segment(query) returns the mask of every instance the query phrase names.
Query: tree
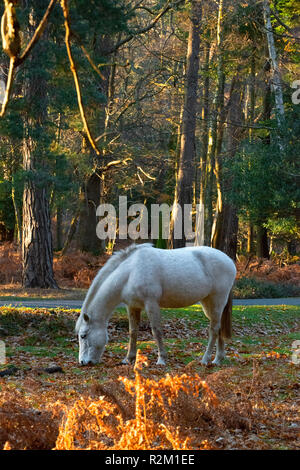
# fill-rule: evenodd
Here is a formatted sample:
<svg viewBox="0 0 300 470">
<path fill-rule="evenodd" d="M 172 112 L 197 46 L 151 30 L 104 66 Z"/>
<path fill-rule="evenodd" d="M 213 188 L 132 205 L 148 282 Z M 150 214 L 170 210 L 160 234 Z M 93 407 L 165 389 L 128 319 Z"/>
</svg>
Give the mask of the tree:
<svg viewBox="0 0 300 470">
<path fill-rule="evenodd" d="M 263 0 L 263 10 L 267 41 L 272 73 L 271 81 L 275 99 L 276 113 L 278 124 L 279 129 L 283 123 L 285 111 L 284 110 L 283 93 L 282 89 L 281 76 L 278 64 L 273 31 L 271 20 L 271 13 L 270 9 L 269 0 Z"/>
<path fill-rule="evenodd" d="M 186 239 L 184 231 L 183 216 L 178 223 L 179 213 L 177 206 L 179 205 L 183 212 L 185 204 L 192 204 L 193 198 L 193 191 L 192 193 L 195 167 L 195 143 L 196 113 L 199 61 L 200 37 L 200 33 L 202 14 L 202 6 L 200 0 L 194 0 L 191 4 L 190 22 L 187 53 L 185 96 L 182 120 L 179 165 L 175 193 L 171 224 L 170 242 L 173 248 L 185 247 Z M 182 238 L 175 238 L 175 228 L 181 223 L 182 230 Z"/>
<path fill-rule="evenodd" d="M 47 58 L 47 41 L 40 40 L 34 52 L 26 63 L 30 65 L 25 72 L 24 95 L 27 104 L 24 119 L 23 160 L 23 166 L 27 176 L 24 188 L 23 199 L 22 261 L 22 282 L 24 287 L 56 288 L 58 287 L 53 275 L 53 251 L 50 214 L 48 197 L 47 170 L 47 139 L 44 135 L 47 119 L 48 98 L 47 93 L 47 71 L 41 68 L 40 57 Z M 33 7 L 30 12 L 31 22 L 28 28 L 28 32 L 32 33 L 36 27 L 41 17 L 41 10 Z M 46 0 L 38 5 L 45 8 Z"/>
</svg>

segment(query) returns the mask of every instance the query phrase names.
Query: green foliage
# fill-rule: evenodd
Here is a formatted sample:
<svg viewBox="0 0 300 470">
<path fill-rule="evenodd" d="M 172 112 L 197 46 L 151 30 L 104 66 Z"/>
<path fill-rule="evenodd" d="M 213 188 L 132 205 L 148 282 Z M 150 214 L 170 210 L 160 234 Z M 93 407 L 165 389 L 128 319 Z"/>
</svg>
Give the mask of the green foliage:
<svg viewBox="0 0 300 470">
<path fill-rule="evenodd" d="M 14 211 L 12 203 L 11 194 L 11 186 L 10 182 L 4 180 L 0 181 L 0 223 L 4 224 L 4 225 L 7 230 L 13 230 L 15 223 Z"/>
<path fill-rule="evenodd" d="M 263 39 L 263 34 L 262 30 L 263 24 L 263 15 L 262 6 L 256 3 L 250 2 L 245 3 L 238 3 L 235 10 L 231 20 L 232 25 L 237 28 L 238 33 L 243 37 L 247 37 L 252 41 L 257 42 Z"/>
<path fill-rule="evenodd" d="M 234 288 L 234 297 L 242 299 L 253 298 L 277 298 L 296 297 L 300 295 L 300 291 L 299 288 L 290 284 L 269 282 L 269 281 L 260 280 L 253 278 L 242 277 L 236 281 Z"/>
<path fill-rule="evenodd" d="M 224 161 L 225 176 L 232 179 L 232 187 L 227 196 L 239 209 L 244 218 L 256 223 L 262 220 L 293 216 L 300 199 L 300 191 L 297 183 L 298 165 L 298 157 L 300 149 L 299 138 L 300 133 L 299 116 L 300 112 L 299 107 L 295 106 L 287 111 L 285 127 L 279 131 L 271 131 L 271 142 L 268 141 L 268 136 L 266 132 L 261 132 L 261 136 L 250 141 L 246 140 L 233 160 Z M 273 121 L 269 121 L 263 124 L 270 129 L 275 128 L 277 124 Z"/>
<path fill-rule="evenodd" d="M 180 110 L 184 89 L 184 67 L 188 30 L 188 18 L 191 2 L 184 2 L 168 12 L 147 35 L 136 37 L 115 55 L 109 53 L 119 41 L 151 23 L 155 17 L 169 2 L 165 0 L 154 2 L 125 2 L 121 0 L 74 0 L 69 2 L 71 27 L 75 34 L 70 42 L 80 82 L 82 99 L 91 131 L 94 137 L 101 136 L 106 128 L 106 111 L 111 63 L 117 63 L 112 107 L 107 137 L 96 140 L 104 158 L 97 158 L 83 139 L 83 126 L 78 107 L 76 92 L 64 41 L 65 30 L 61 5 L 57 2 L 44 34 L 28 59 L 18 70 L 11 99 L 4 119 L 0 119 L 0 219 L 11 228 L 14 216 L 10 192 L 15 191 L 18 206 L 22 210 L 22 192 L 24 180 L 32 180 L 48 189 L 52 211 L 58 207 L 74 213 L 78 207 L 78 192 L 93 170 L 105 165 L 112 160 L 131 158 L 130 163 L 110 168 L 105 174 L 104 198 L 117 206 L 120 193 L 128 196 L 128 204 L 144 201 L 149 209 L 151 203 L 172 202 L 175 182 L 175 160 L 178 156 L 178 125 L 180 121 Z M 300 107 L 291 105 L 291 89 L 285 92 L 286 124 L 279 134 L 276 121 L 256 122 L 261 129 L 252 132 L 252 141 L 245 140 L 237 155 L 227 160 L 224 156 L 224 187 L 229 178 L 232 189 L 224 195 L 239 208 L 239 215 L 254 223 L 262 221 L 271 233 L 288 241 L 297 234 L 293 217 L 299 200 L 299 190 L 296 183 L 297 159 L 300 152 Z M 263 111 L 262 82 L 269 77 L 265 65 L 268 56 L 261 2 L 254 0 L 247 2 L 229 2 L 225 7 L 222 29 L 224 34 L 222 71 L 225 78 L 225 105 L 227 101 L 230 83 L 237 73 L 241 81 L 249 84 L 249 71 L 255 70 L 257 79 L 255 85 L 256 101 L 255 118 Z M 207 41 L 212 50 L 208 71 L 203 71 L 204 57 L 200 57 L 201 72 L 199 76 L 201 90 L 205 89 L 204 79 L 209 78 L 209 109 L 214 95 L 218 68 L 214 51 L 217 29 L 217 6 L 208 4 L 203 7 L 201 42 Z M 272 16 L 276 45 L 284 72 L 283 83 L 289 83 L 297 59 L 295 51 L 297 44 L 287 37 L 291 33 Z M 48 4 L 47 0 L 36 2 L 30 0 L 16 9 L 23 36 L 23 49 L 31 34 L 30 15 L 41 18 Z M 37 125 L 30 127 L 30 134 L 37 145 L 35 172 L 22 172 L 23 143 L 24 132 L 30 120 Z M 299 14 L 296 0 L 278 0 L 271 3 L 271 7 L 290 29 L 296 26 Z M 42 99 L 27 99 L 23 85 L 38 77 L 45 85 L 45 95 L 40 93 Z M 199 93 L 200 103 L 197 128 L 197 158 L 205 149 L 201 148 L 204 122 L 200 116 L 204 95 Z M 89 63 L 81 48 L 82 43 L 105 78 L 101 79 Z M 8 59 L 0 49 L 0 62 L 7 67 Z M 156 246 L 165 247 L 166 243 L 160 237 Z M 225 150 L 228 136 L 225 129 L 223 143 Z M 38 125 L 38 116 L 44 114 L 42 126 Z M 278 140 L 278 135 L 285 146 L 282 153 Z M 245 92 L 243 106 L 249 108 Z M 199 182 L 199 178 L 195 185 L 197 197 Z M 3 13 L 3 1 L 0 8 Z"/>
<path fill-rule="evenodd" d="M 274 219 L 269 219 L 267 223 L 264 225 L 273 236 L 279 239 L 285 240 L 286 241 L 290 241 L 300 236 L 299 230 L 299 226 L 297 223 L 296 217 L 291 217 L 286 218 Z"/>
<path fill-rule="evenodd" d="M 13 188 L 22 214 L 22 191 L 25 180 L 32 180 L 36 184 L 48 189 L 52 209 L 58 206 L 68 209 L 77 199 L 80 186 L 95 164 L 89 152 L 82 153 L 82 137 L 80 133 L 83 127 L 78 108 L 77 97 L 64 42 L 64 26 L 62 10 L 58 3 L 51 16 L 47 29 L 29 58 L 18 71 L 9 105 L 5 117 L 0 120 L 0 135 L 6 138 L 0 140 L 0 219 L 9 229 L 14 227 L 14 215 L 11 194 Z M 124 14 L 124 5 L 122 1 L 103 0 L 86 2 L 82 0 L 70 1 L 70 15 L 72 29 L 77 33 L 96 64 L 110 60 L 102 57 L 103 47 L 107 49 L 114 43 L 116 34 L 127 29 L 127 22 L 131 15 Z M 105 87 L 88 63 L 77 42 L 72 38 L 72 49 L 79 75 L 83 101 L 88 113 L 88 119 L 93 133 L 100 133 L 99 124 L 104 118 L 104 105 L 106 101 Z M 28 23 L 34 7 L 34 17 L 42 17 L 48 2 L 43 1 L 38 4 L 30 2 L 23 8 L 18 8 L 17 13 L 23 34 L 23 43 L 29 40 Z M 34 171 L 23 172 L 22 167 L 22 148 L 25 128 L 37 145 Z M 24 84 L 30 87 L 31 81 L 39 81 L 45 85 L 45 94 L 41 94 L 41 99 L 30 96 L 25 98 Z M 39 126 L 39 116 L 45 113 L 45 106 L 47 106 L 47 117 L 42 119 L 44 125 Z M 3 62 L 8 64 L 8 60 L 1 48 L 0 57 Z"/>
<path fill-rule="evenodd" d="M 124 5 L 122 1 L 118 0 L 114 1 L 110 0 L 92 0 L 88 2 L 84 0 L 76 0 L 72 2 L 72 8 L 70 12 L 71 16 L 71 21 L 76 24 L 76 32 L 80 34 L 83 39 L 90 38 L 93 31 L 106 35 L 111 35 L 127 29 L 127 21 L 129 17 L 124 15 Z"/>
</svg>

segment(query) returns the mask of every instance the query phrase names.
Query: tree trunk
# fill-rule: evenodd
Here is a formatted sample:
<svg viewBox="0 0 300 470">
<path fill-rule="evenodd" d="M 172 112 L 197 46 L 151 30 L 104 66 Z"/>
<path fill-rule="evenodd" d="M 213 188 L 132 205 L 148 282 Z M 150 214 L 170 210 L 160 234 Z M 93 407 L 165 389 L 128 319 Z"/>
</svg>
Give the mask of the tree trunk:
<svg viewBox="0 0 300 470">
<path fill-rule="evenodd" d="M 23 200 L 23 214 L 22 253 L 23 273 L 22 278 L 23 286 L 29 288 L 37 287 L 44 288 L 56 288 L 58 287 L 54 278 L 53 271 L 53 256 L 51 227 L 48 200 L 45 188 L 38 188 L 35 182 L 29 182 L 25 184 Z"/>
<path fill-rule="evenodd" d="M 262 226 L 265 222 L 264 216 L 255 221 L 256 243 L 256 255 L 260 258 L 265 258 L 269 259 L 269 252 L 267 230 Z M 271 87 L 269 74 L 270 68 L 268 62 L 265 66 L 265 79 L 263 101 L 263 115 L 262 117 L 263 121 L 268 121 L 271 117 L 272 106 L 271 91 Z M 264 145 L 270 145 L 270 133 L 267 133 L 263 140 Z"/>
<path fill-rule="evenodd" d="M 80 194 L 80 209 L 79 213 L 77 246 L 81 251 L 88 252 L 97 255 L 103 252 L 105 248 L 105 241 L 100 240 L 97 236 L 96 231 L 97 220 L 96 217 L 96 210 L 101 201 L 101 189 L 103 189 L 105 174 L 103 171 L 99 177 L 98 174 L 100 174 L 99 163 L 104 164 L 100 160 L 107 154 L 108 138 L 111 129 L 116 127 L 112 119 L 112 115 L 114 102 L 115 79 L 117 67 L 115 63 L 118 52 L 117 50 L 111 57 L 112 66 L 104 67 L 101 72 L 104 78 L 99 84 L 100 92 L 107 97 L 107 102 L 103 110 L 98 121 L 99 126 L 98 131 L 101 136 L 99 143 L 102 146 L 101 157 L 95 155 L 93 150 L 84 138 L 83 141 L 84 151 L 91 151 L 91 173 L 87 177 L 82 186 Z M 107 34 L 103 35 L 99 35 L 93 46 L 97 53 L 105 56 L 107 51 L 111 49 L 113 45 L 111 36 Z"/>
<path fill-rule="evenodd" d="M 202 130 L 201 134 L 202 146 L 200 160 L 200 172 L 199 209 L 199 214 L 197 222 L 195 245 L 201 246 L 205 244 L 205 201 L 206 179 L 207 152 L 208 142 L 208 128 L 209 106 L 209 86 L 210 82 L 209 75 L 209 68 L 210 46 L 207 41 L 205 44 L 205 55 L 203 71 L 204 75 L 203 103 L 202 112 Z"/>
<path fill-rule="evenodd" d="M 63 247 L 61 251 L 60 256 L 64 256 L 66 252 L 67 252 L 75 234 L 77 229 L 80 211 L 78 210 L 72 219 Z"/>
<path fill-rule="evenodd" d="M 218 142 L 220 143 L 220 132 L 222 125 L 219 121 L 221 110 L 224 100 L 224 87 L 225 75 L 224 77 L 223 50 L 223 0 L 219 0 L 217 32 L 217 80 L 215 92 L 213 100 L 209 126 L 207 155 L 206 176 L 207 185 L 206 186 L 207 215 L 205 227 L 205 240 L 206 244 L 211 245 L 212 235 L 214 229 L 213 224 L 213 199 L 214 171 L 216 175 L 215 160 Z M 221 203 L 220 196 L 220 188 L 217 180 L 217 185 L 218 197 L 217 206 Z M 217 207 L 218 212 L 220 208 Z"/>
<path fill-rule="evenodd" d="M 46 124 L 48 103 L 47 96 L 47 83 L 41 58 L 46 54 L 45 42 L 40 40 L 35 49 L 28 60 L 29 67 L 36 72 L 25 78 L 24 96 L 27 102 L 27 111 L 24 121 L 23 158 L 23 167 L 27 174 L 27 180 L 24 185 L 23 200 L 22 260 L 22 281 L 24 287 L 56 288 L 58 287 L 53 274 L 53 254 L 51 226 L 47 189 L 47 180 L 43 180 L 42 175 L 46 173 L 47 148 L 43 141 L 44 128 Z M 36 10 L 31 10 L 30 36 L 40 20 Z M 43 1 L 42 8 L 48 3 Z"/>
<path fill-rule="evenodd" d="M 248 222 L 247 233 L 247 245 L 246 250 L 248 255 L 254 254 L 253 253 L 253 243 L 254 235 L 253 226 L 251 222 Z"/>
<path fill-rule="evenodd" d="M 272 86 L 274 94 L 275 101 L 276 115 L 279 129 L 284 121 L 285 112 L 284 114 L 284 104 L 283 97 L 281 76 L 278 65 L 272 25 L 271 20 L 271 15 L 269 3 L 269 0 L 264 0 L 263 4 L 264 22 L 265 24 L 269 55 L 271 64 L 271 78 Z"/>
<path fill-rule="evenodd" d="M 59 251 L 62 249 L 62 224 L 63 214 L 62 209 L 59 204 L 56 210 L 56 250 Z"/>
<path fill-rule="evenodd" d="M 268 237 L 267 233 L 267 229 L 262 226 L 263 225 L 258 225 L 256 229 L 257 242 L 256 249 L 256 253 L 257 257 L 269 259 L 270 255 L 269 254 Z"/>
<path fill-rule="evenodd" d="M 237 208 L 226 200 L 226 193 L 229 192 L 231 185 L 231 179 L 229 176 L 224 182 L 222 176 L 222 163 L 220 159 L 220 148 L 217 148 L 216 159 L 216 165 L 215 169 L 218 193 L 217 217 L 212 239 L 212 246 L 223 251 L 235 261 L 237 248 L 238 223 Z M 242 101 L 243 85 L 238 72 L 232 81 L 231 90 L 228 105 L 228 117 L 229 123 L 243 122 Z M 228 124 L 227 153 L 227 158 L 233 159 L 238 148 L 242 133 L 240 127 Z M 225 111 L 221 120 L 225 120 Z"/>
<path fill-rule="evenodd" d="M 218 226 L 214 235 L 212 247 L 219 249 L 225 253 L 229 256 L 235 261 L 236 260 L 237 244 L 238 226 L 238 222 L 237 209 L 231 204 L 227 202 L 223 202 L 222 211 L 218 215 L 217 224 Z"/>
<path fill-rule="evenodd" d="M 100 254 L 103 250 L 104 242 L 97 237 L 96 230 L 97 221 L 96 214 L 96 210 L 100 203 L 101 179 L 97 173 L 93 173 L 82 188 L 80 196 L 80 203 L 81 207 L 80 212 L 80 217 L 78 233 L 78 245 L 80 250 L 95 254 Z"/>
<path fill-rule="evenodd" d="M 193 185 L 195 165 L 195 135 L 196 119 L 197 101 L 198 79 L 199 60 L 200 38 L 200 28 L 202 13 L 202 8 L 200 0 L 194 0 L 192 3 L 188 43 L 185 94 L 185 99 L 183 111 L 182 129 L 180 151 L 178 175 L 176 184 L 174 201 L 175 211 L 173 209 L 170 230 L 170 244 L 173 248 L 177 248 L 185 246 L 186 240 L 184 229 L 183 217 L 179 218 L 179 214 L 176 210 L 176 205 L 180 206 L 183 213 L 185 204 L 192 204 L 193 200 Z M 175 235 L 174 226 L 179 227 L 180 223 L 182 230 L 182 237 L 177 239 Z"/>
</svg>

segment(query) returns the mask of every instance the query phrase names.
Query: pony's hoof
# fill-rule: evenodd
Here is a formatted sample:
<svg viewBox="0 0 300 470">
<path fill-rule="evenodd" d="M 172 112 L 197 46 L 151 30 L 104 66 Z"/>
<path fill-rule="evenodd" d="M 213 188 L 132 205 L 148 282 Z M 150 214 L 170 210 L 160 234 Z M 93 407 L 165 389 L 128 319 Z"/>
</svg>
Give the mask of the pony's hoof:
<svg viewBox="0 0 300 470">
<path fill-rule="evenodd" d="M 121 364 L 122 363 L 124 365 L 128 365 L 132 364 L 135 360 L 135 358 L 131 359 L 130 359 L 126 357 L 122 360 Z"/>
<path fill-rule="evenodd" d="M 221 361 L 217 360 L 219 361 L 213 360 L 212 363 L 212 365 L 217 366 L 219 366 L 221 363 Z"/>
<path fill-rule="evenodd" d="M 207 367 L 211 365 L 211 360 L 209 359 L 203 358 L 201 361 L 201 365 L 205 366 Z"/>
<path fill-rule="evenodd" d="M 166 364 L 165 360 L 160 357 L 160 359 L 159 357 L 156 364 L 161 366 L 165 366 Z"/>
<path fill-rule="evenodd" d="M 215 358 L 212 362 L 213 365 L 220 366 L 223 359 L 224 358 L 219 359 L 221 358 Z"/>
</svg>

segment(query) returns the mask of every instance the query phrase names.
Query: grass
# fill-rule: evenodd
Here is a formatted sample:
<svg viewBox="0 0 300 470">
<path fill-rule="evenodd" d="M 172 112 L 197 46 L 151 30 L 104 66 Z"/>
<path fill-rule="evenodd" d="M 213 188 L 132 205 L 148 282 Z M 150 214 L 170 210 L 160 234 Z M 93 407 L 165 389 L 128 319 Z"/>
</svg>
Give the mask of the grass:
<svg viewBox="0 0 300 470">
<path fill-rule="evenodd" d="M 37 300 L 35 301 L 44 300 L 83 300 L 86 294 L 87 289 L 78 288 L 60 289 L 45 289 L 33 288 L 29 289 L 23 288 L 18 285 L 9 285 L 0 285 L 0 300 L 7 301 L 20 301 Z"/>
<path fill-rule="evenodd" d="M 5 335 L 4 339 L 7 344 L 7 354 L 12 360 L 20 354 L 27 353 L 35 357 L 55 358 L 60 355 L 76 357 L 78 348 L 74 330 L 74 326 L 80 310 L 56 309 L 40 309 L 1 307 L 0 312 L 0 332 Z M 300 325 L 300 308 L 293 306 L 234 306 L 233 311 L 233 325 L 234 335 L 232 341 L 229 345 L 229 349 L 235 350 L 248 348 L 249 352 L 262 348 L 267 352 L 273 350 L 275 345 L 279 352 L 287 354 L 293 341 L 300 338 L 300 334 L 295 329 L 295 325 Z M 169 353 L 185 363 L 200 358 L 207 343 L 207 330 L 209 322 L 203 313 L 200 304 L 189 307 L 175 310 L 169 309 L 163 309 L 162 314 L 166 347 Z M 128 335 L 128 323 L 125 308 L 120 308 L 114 312 L 109 327 L 110 340 L 107 349 L 107 353 L 112 356 L 125 356 L 127 347 Z M 151 355 L 155 360 L 156 352 L 156 346 L 152 336 L 149 323 L 145 314 L 143 313 L 138 347 Z M 10 346 L 10 336 L 15 338 L 14 344 Z"/>
<path fill-rule="evenodd" d="M 178 309 L 163 309 L 162 314 L 165 343 L 168 351 L 167 368 L 156 367 L 157 350 L 147 318 L 143 314 L 137 347 L 147 356 L 149 365 L 142 374 L 155 382 L 167 377 L 166 373 L 192 376 L 198 374 L 207 381 L 218 396 L 222 396 L 226 406 L 245 410 L 252 405 L 251 418 L 257 420 L 252 429 L 236 433 L 234 428 L 223 432 L 218 427 L 210 428 L 210 422 L 204 420 L 203 428 L 198 423 L 195 427 L 208 434 L 212 448 L 297 448 L 293 428 L 289 431 L 290 424 L 298 422 L 295 409 L 296 397 L 299 392 L 299 367 L 291 362 L 292 342 L 300 338 L 300 307 L 290 306 L 234 306 L 233 311 L 233 338 L 227 345 L 227 357 L 221 367 L 205 368 L 199 363 L 207 345 L 208 322 L 199 305 Z M 128 338 L 128 322 L 124 307 L 115 311 L 109 324 L 109 342 L 104 353 L 103 362 L 95 367 L 81 368 L 78 364 L 78 341 L 73 329 L 80 310 L 58 309 L 40 309 L 1 307 L 0 314 L 0 338 L 6 343 L 7 363 L 0 365 L 0 371 L 13 366 L 18 369 L 17 373 L 0 378 L 0 423 L 1 419 L 1 395 L 6 406 L 20 392 L 23 404 L 28 402 L 28 407 L 41 410 L 43 417 L 47 407 L 58 401 L 70 408 L 80 397 L 103 396 L 109 389 L 108 396 L 116 397 L 125 409 L 133 410 L 121 388 L 119 376 L 131 380 L 134 376 L 133 366 L 120 364 L 126 353 Z M 64 374 L 49 374 L 43 370 L 53 362 L 63 368 Z M 196 442 L 198 433 L 186 423 L 179 428 L 184 435 L 191 435 Z M 221 436 L 222 440 L 216 441 Z"/>
</svg>

